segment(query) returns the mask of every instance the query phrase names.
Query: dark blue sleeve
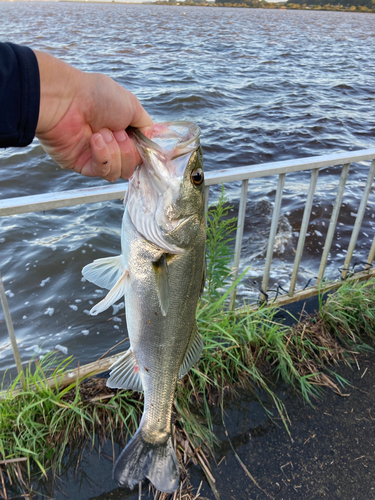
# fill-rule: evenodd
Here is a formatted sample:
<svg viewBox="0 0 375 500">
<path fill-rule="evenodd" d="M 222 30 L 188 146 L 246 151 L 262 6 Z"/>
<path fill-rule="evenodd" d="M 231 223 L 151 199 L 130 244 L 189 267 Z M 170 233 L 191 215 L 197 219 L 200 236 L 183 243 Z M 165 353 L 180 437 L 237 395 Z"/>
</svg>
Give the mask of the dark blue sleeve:
<svg viewBox="0 0 375 500">
<path fill-rule="evenodd" d="M 39 115 L 40 93 L 40 82 L 38 62 L 34 53 L 30 48 L 9 43 L 0 43 L 0 147 L 20 146 L 25 146 L 31 143 L 35 135 Z"/>
</svg>

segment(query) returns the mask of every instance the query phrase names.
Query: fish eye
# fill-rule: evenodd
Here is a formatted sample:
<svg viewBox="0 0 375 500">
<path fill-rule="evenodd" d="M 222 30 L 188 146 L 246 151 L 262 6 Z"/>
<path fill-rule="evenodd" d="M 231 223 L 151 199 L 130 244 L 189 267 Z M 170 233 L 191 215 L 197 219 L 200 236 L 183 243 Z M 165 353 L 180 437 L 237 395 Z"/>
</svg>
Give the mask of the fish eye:
<svg viewBox="0 0 375 500">
<path fill-rule="evenodd" d="M 196 169 L 198 170 L 194 170 L 191 174 L 191 180 L 194 185 L 198 186 L 202 184 L 204 179 L 204 174 L 202 169 L 200 168 Z"/>
</svg>

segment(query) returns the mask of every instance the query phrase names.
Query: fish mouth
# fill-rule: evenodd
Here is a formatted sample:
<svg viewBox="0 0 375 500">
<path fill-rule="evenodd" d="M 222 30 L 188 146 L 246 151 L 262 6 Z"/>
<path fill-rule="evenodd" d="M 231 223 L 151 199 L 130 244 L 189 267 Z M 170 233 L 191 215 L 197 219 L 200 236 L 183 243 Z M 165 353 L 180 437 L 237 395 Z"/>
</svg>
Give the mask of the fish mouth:
<svg viewBox="0 0 375 500">
<path fill-rule="evenodd" d="M 134 134 L 143 144 L 154 150 L 167 156 L 170 161 L 188 153 L 194 152 L 199 146 L 199 137 L 201 133 L 201 128 L 194 123 L 187 121 L 170 121 L 155 124 L 152 139 L 147 138 L 140 130 L 132 127 L 128 127 L 130 134 Z"/>
</svg>

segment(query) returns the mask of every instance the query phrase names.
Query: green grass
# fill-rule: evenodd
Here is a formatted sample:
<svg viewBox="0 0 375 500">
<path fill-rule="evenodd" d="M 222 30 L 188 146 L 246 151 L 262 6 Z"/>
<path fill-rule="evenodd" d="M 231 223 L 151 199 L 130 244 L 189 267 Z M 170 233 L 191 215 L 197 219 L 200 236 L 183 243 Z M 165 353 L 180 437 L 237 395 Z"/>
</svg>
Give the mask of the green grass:
<svg viewBox="0 0 375 500">
<path fill-rule="evenodd" d="M 43 475 L 51 468 L 58 473 L 67 446 L 75 446 L 88 437 L 94 442 L 97 435 L 115 440 L 122 431 L 131 432 L 136 429 L 139 415 L 142 411 L 142 404 L 130 391 L 117 394 L 108 401 L 91 401 L 81 389 L 78 382 L 63 388 L 59 388 L 59 381 L 68 370 L 72 359 L 68 358 L 56 366 L 56 358 L 52 355 L 48 355 L 40 362 L 36 361 L 28 366 L 25 372 L 25 384 L 21 390 L 18 376 L 0 398 L 0 461 L 6 461 L 5 468 L 16 483 L 19 479 L 15 467 L 18 463 L 13 460 L 24 459 L 21 463 L 23 472 L 29 478 L 36 472 Z M 46 379 L 53 376 L 57 389 L 51 389 Z"/>
<path fill-rule="evenodd" d="M 339 393 L 346 382 L 333 373 L 332 366 L 339 361 L 352 362 L 356 353 L 370 348 L 367 342 L 375 337 L 375 291 L 374 280 L 353 284 L 346 283 L 324 301 L 321 295 L 319 312 L 313 317 L 303 319 L 293 327 L 282 326 L 276 319 L 277 307 L 261 308 L 255 311 L 245 307 L 239 312 L 230 312 L 227 307 L 230 293 L 233 286 L 230 271 L 231 254 L 230 244 L 236 221 L 229 216 L 230 207 L 222 191 L 218 206 L 210 209 L 207 230 L 207 275 L 206 288 L 197 310 L 197 321 L 205 343 L 204 351 L 198 363 L 178 384 L 175 400 L 175 424 L 179 457 L 183 457 L 189 447 L 188 459 L 198 458 L 202 466 L 203 456 L 193 452 L 202 447 L 212 451 L 216 441 L 213 431 L 211 406 L 213 402 L 223 408 L 224 395 L 236 396 L 239 388 L 252 389 L 257 394 L 267 395 L 287 429 L 289 421 L 285 407 L 275 393 L 275 381 L 281 380 L 294 388 L 310 403 L 322 394 L 322 387 L 329 387 Z M 26 484 L 34 474 L 46 475 L 49 469 L 58 472 L 66 449 L 86 439 L 107 438 L 113 441 L 135 431 L 142 412 L 142 395 L 128 391 L 114 392 L 106 388 L 104 379 L 82 380 L 62 389 L 59 383 L 65 373 L 69 371 L 71 357 L 56 366 L 56 359 L 49 355 L 29 366 L 25 374 L 25 385 L 21 390 L 18 377 L 0 399 L 0 470 L 6 471 L 15 482 Z M 57 389 L 51 389 L 46 380 L 53 375 Z M 24 459 L 17 466 L 16 459 Z M 264 409 L 272 417 L 271 410 Z"/>
</svg>

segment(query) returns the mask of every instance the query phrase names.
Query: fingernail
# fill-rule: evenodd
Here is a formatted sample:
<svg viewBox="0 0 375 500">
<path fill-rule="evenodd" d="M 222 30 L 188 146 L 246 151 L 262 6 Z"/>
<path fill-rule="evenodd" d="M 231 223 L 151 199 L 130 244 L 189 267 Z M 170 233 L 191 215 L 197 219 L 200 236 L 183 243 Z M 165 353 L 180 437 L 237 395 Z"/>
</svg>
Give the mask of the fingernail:
<svg viewBox="0 0 375 500">
<path fill-rule="evenodd" d="M 104 149 L 105 147 L 106 146 L 104 141 L 102 135 L 97 135 L 94 140 L 96 145 L 98 148 L 99 149 Z"/>
<path fill-rule="evenodd" d="M 117 141 L 117 142 L 121 142 L 125 141 L 128 137 L 124 130 L 120 130 L 122 131 L 117 131 L 113 133 L 114 136 Z"/>
<path fill-rule="evenodd" d="M 105 129 L 101 131 L 101 135 L 103 136 L 104 140 L 106 143 L 110 143 L 113 139 L 113 137 L 112 133 L 108 130 Z"/>
</svg>

